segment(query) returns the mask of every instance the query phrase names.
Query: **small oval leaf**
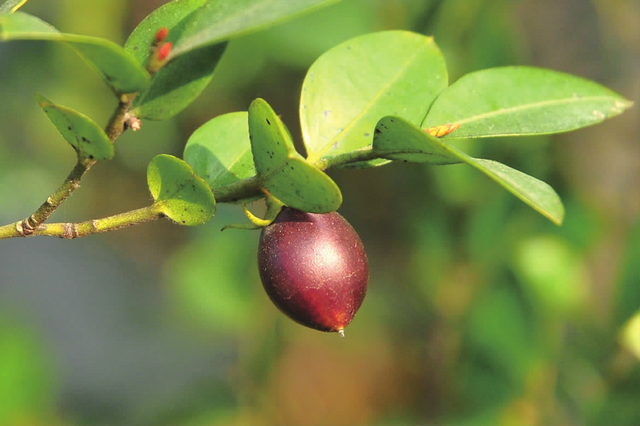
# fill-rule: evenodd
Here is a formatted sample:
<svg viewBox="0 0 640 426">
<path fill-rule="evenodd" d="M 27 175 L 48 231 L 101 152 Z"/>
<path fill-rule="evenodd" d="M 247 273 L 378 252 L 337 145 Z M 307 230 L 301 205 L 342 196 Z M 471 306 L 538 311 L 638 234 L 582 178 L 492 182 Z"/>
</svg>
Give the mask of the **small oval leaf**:
<svg viewBox="0 0 640 426">
<path fill-rule="evenodd" d="M 483 159 L 477 159 L 470 156 L 403 119 L 399 117 L 383 117 L 376 127 L 373 148 L 379 155 L 392 160 L 416 162 L 423 162 L 436 165 L 453 164 L 462 162 L 470 165 L 488 176 L 531 207 L 558 225 L 562 223 L 564 216 L 564 208 L 558 195 L 549 185 L 535 178 L 495 161 Z"/>
<path fill-rule="evenodd" d="M 317 213 L 327 213 L 337 210 L 342 202 L 342 195 L 337 185 L 323 172 L 304 159 L 295 149 L 289 133 L 279 118 L 267 103 L 261 99 L 255 99 L 250 106 L 248 115 L 249 123 L 249 131 L 255 167 L 258 175 L 264 179 L 263 187 L 283 203 L 289 206 L 303 211 Z"/>
<path fill-rule="evenodd" d="M 373 139 L 373 131 L 379 119 L 388 115 L 400 116 L 413 123 L 420 124 L 436 96 L 447 87 L 447 73 L 444 58 L 431 38 L 407 31 L 387 31 L 360 36 L 343 43 L 322 55 L 310 68 L 303 84 L 300 108 L 301 124 L 309 162 L 315 162 L 322 158 L 328 158 L 370 146 Z M 378 161 L 369 165 L 385 163 Z"/>
<path fill-rule="evenodd" d="M 13 14 L 3 16 L 0 20 L 0 39 L 5 40 L 47 40 L 61 42 L 68 44 L 84 59 L 113 90 L 118 95 L 139 92 L 149 85 L 149 74 L 138 62 L 121 47 L 110 41 L 101 38 L 61 33 L 55 28 L 36 17 L 22 12 L 17 12 Z"/>
<path fill-rule="evenodd" d="M 95 160 L 106 160 L 112 158 L 114 154 L 114 147 L 105 132 L 93 121 L 88 117 L 72 109 L 59 105 L 55 104 L 40 94 L 35 94 L 35 98 L 44 112 L 65 139 L 76 151 L 80 158 Z"/>
<path fill-rule="evenodd" d="M 434 102 L 422 126 L 424 128 L 450 123 L 460 124 L 460 128 L 443 138 L 469 138 L 545 134 L 564 132 L 595 124 L 621 113 L 633 104 L 614 92 L 594 82 L 564 73 L 539 68 L 511 66 L 482 70 L 465 75 L 441 93 Z"/>
<path fill-rule="evenodd" d="M 184 153 L 184 159 L 193 169 L 196 174 L 204 179 L 213 190 L 252 176 L 256 174 L 253 162 L 249 137 L 247 112 L 236 112 L 219 116 L 209 121 L 196 130 L 190 137 L 186 145 Z"/>
<path fill-rule="evenodd" d="M 189 226 L 202 225 L 214 216 L 216 209 L 216 203 L 212 192 L 204 180 L 195 175 L 190 166 L 184 161 L 170 155 L 162 154 L 157 156 L 150 162 L 147 172 L 147 177 L 149 189 L 155 201 L 154 206 L 167 217 L 176 223 Z"/>
</svg>

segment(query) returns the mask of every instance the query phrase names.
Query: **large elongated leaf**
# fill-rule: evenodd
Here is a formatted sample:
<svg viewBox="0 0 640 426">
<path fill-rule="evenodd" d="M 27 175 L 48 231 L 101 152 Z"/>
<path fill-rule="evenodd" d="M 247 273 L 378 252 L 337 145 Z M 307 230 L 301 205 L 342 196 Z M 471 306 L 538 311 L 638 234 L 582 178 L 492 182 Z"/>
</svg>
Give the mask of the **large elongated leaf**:
<svg viewBox="0 0 640 426">
<path fill-rule="evenodd" d="M 422 124 L 423 128 L 450 123 L 460 124 L 460 128 L 444 138 L 464 138 L 545 134 L 569 131 L 597 123 L 621 113 L 633 104 L 616 93 L 594 82 L 559 72 L 531 67 L 501 67 L 474 72 L 463 77 L 441 93 L 435 101 L 425 120 Z"/>
<path fill-rule="evenodd" d="M 160 212 L 173 221 L 181 225 L 194 226 L 205 223 L 215 215 L 216 205 L 212 191 L 204 181 L 194 174 L 190 166 L 182 160 L 170 155 L 162 154 L 155 157 L 148 166 L 147 177 L 149 189 L 155 201 L 154 206 Z"/>
<path fill-rule="evenodd" d="M 553 189 L 545 183 L 526 174 L 511 168 L 501 163 L 490 160 L 473 158 L 443 141 L 432 136 L 423 130 L 409 122 L 399 117 L 384 117 L 377 125 L 372 149 L 381 156 L 392 160 L 429 163 L 439 165 L 461 163 L 466 163 L 477 169 L 498 183 L 524 202 L 555 223 L 561 225 L 564 215 L 564 208 L 559 197 Z"/>
<path fill-rule="evenodd" d="M 19 9 L 27 0 L 5 0 L 0 2 L 0 16 L 8 13 L 12 13 Z"/>
<path fill-rule="evenodd" d="M 149 75 L 143 67 L 121 47 L 112 42 L 101 38 L 61 33 L 55 28 L 36 17 L 22 12 L 18 12 L 11 14 L 5 15 L 0 18 L 0 40 L 48 40 L 66 43 L 72 47 L 100 76 L 118 95 L 137 92 L 144 89 L 149 83 Z"/>
<path fill-rule="evenodd" d="M 196 174 L 203 178 L 209 185 L 213 189 L 221 187 L 255 175 L 256 174 L 253 162 L 249 137 L 247 112 L 236 112 L 219 116 L 209 121 L 196 130 L 189 139 L 186 145 L 184 153 L 184 160 L 192 167 Z"/>
<path fill-rule="evenodd" d="M 248 115 L 249 131 L 255 167 L 258 174 L 264 179 L 263 187 L 286 205 L 304 211 L 318 213 L 327 213 L 337 210 L 342 201 L 341 192 L 335 183 L 323 172 L 305 160 L 295 149 L 289 133 L 271 107 L 263 99 L 255 99 L 250 106 Z"/>
<path fill-rule="evenodd" d="M 340 0 L 301 0 L 291 1 L 269 0 L 240 0 L 230 1 L 208 0 L 188 17 L 183 36 L 173 52 L 174 57 L 207 46 L 225 41 L 260 30 L 277 23 L 334 3 Z"/>
<path fill-rule="evenodd" d="M 311 66 L 303 84 L 300 109 L 301 124 L 309 161 L 314 162 L 322 158 L 328 158 L 369 146 L 373 139 L 373 130 L 378 120 L 387 115 L 399 116 L 417 125 L 422 122 L 433 100 L 447 85 L 447 72 L 443 57 L 431 38 L 405 31 L 387 31 L 356 37 L 326 52 Z"/>
<path fill-rule="evenodd" d="M 114 148 L 108 137 L 102 129 L 93 121 L 88 117 L 72 109 L 59 105 L 53 103 L 40 94 L 36 94 L 35 97 L 43 111 L 55 126 L 64 138 L 76 151 L 80 158 L 94 160 L 106 160 L 112 158 L 114 154 Z"/>
</svg>

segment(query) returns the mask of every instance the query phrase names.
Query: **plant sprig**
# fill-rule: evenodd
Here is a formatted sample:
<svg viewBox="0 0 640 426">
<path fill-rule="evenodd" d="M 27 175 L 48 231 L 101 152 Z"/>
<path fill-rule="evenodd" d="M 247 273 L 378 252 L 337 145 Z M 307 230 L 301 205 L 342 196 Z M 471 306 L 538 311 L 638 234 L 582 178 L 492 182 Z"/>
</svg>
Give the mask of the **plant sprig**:
<svg viewBox="0 0 640 426">
<path fill-rule="evenodd" d="M 188 2 L 173 1 L 156 10 L 135 29 L 123 48 L 100 38 L 64 34 L 35 17 L 19 12 L 0 15 L 0 40 L 28 39 L 51 40 L 69 44 L 101 75 L 120 101 L 104 131 L 88 117 L 36 95 L 40 106 L 77 154 L 77 164 L 62 185 L 27 219 L 0 227 L 0 239 L 38 235 L 74 238 L 112 230 L 165 217 L 178 224 L 196 226 L 214 217 L 217 203 L 243 204 L 264 197 L 303 211 L 321 213 L 336 211 L 342 202 L 342 193 L 325 171 L 338 168 L 362 168 L 379 166 L 393 161 L 426 163 L 431 165 L 466 164 L 480 171 L 558 225 L 563 222 L 564 208 L 556 192 L 546 183 L 495 161 L 471 157 L 449 144 L 447 139 L 531 135 L 564 132 L 595 124 L 623 112 L 633 104 L 619 95 L 591 81 L 553 71 L 528 67 L 501 67 L 468 74 L 449 87 L 445 60 L 432 38 L 406 31 L 389 31 L 363 35 L 347 41 L 326 52 L 311 67 L 302 86 L 300 116 L 306 159 L 296 151 L 287 127 L 266 101 L 257 98 L 245 112 L 230 113 L 211 119 L 192 134 L 185 147 L 184 160 L 163 154 L 152 159 L 147 172 L 148 185 L 154 201 L 151 206 L 130 212 L 76 224 L 45 224 L 53 212 L 80 186 L 81 179 L 96 162 L 113 157 L 113 144 L 126 129 L 138 129 L 142 119 L 169 119 L 192 102 L 210 80 L 229 39 L 309 9 L 329 3 L 333 0 L 307 0 L 258 16 L 250 15 L 230 29 L 208 27 L 207 18 L 224 23 L 224 13 L 236 13 L 249 6 L 267 7 L 270 0 L 245 0 L 229 10 L 212 8 L 207 0 Z M 253 228 L 264 222 L 246 211 Z M 180 30 L 193 21 L 199 25 L 185 33 Z"/>
</svg>

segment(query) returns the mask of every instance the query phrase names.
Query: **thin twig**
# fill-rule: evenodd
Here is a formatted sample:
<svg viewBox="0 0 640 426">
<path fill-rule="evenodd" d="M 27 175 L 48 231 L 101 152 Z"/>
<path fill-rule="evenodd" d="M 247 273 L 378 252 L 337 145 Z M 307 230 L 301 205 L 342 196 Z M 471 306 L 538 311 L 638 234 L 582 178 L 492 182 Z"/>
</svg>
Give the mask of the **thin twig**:
<svg viewBox="0 0 640 426">
<path fill-rule="evenodd" d="M 158 219 L 164 215 L 153 206 L 151 206 L 104 218 L 77 223 L 61 223 L 41 224 L 29 234 L 26 234 L 21 230 L 22 222 L 18 222 L 0 227 L 0 239 L 33 236 L 51 236 L 66 239 L 73 239 L 110 231 Z"/>
<path fill-rule="evenodd" d="M 50 196 L 45 201 L 34 213 L 16 225 L 16 229 L 24 236 L 35 235 L 36 231 L 75 190 L 80 187 L 80 181 L 85 174 L 97 161 L 79 156 L 77 162 L 73 169 L 59 188 Z M 127 124 L 131 121 L 128 111 L 136 94 L 122 96 L 118 106 L 106 127 L 105 132 L 112 144 L 128 128 Z"/>
</svg>

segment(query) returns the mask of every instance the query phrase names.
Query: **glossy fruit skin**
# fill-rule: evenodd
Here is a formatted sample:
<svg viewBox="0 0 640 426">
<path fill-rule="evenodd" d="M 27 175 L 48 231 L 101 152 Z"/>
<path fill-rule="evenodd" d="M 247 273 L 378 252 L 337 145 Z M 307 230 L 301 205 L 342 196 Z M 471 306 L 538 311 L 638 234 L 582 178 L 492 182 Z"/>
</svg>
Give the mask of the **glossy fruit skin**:
<svg viewBox="0 0 640 426">
<path fill-rule="evenodd" d="M 318 214 L 306 213 L 292 208 L 284 207 L 273 222 L 262 230 L 258 250 L 258 264 L 261 281 L 271 301 L 285 314 L 298 323 L 317 330 L 331 332 L 341 332 L 351 321 L 360 307 L 366 294 L 369 275 L 367 258 L 360 238 L 348 222 L 339 213 Z"/>
</svg>

